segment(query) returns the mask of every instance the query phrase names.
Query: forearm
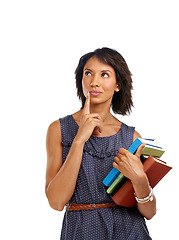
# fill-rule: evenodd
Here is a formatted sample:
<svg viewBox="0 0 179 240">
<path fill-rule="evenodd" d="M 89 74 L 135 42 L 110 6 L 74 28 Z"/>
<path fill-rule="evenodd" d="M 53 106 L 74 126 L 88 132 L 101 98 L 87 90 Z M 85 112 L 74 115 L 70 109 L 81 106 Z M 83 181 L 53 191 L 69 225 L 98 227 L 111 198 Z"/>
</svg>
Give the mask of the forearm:
<svg viewBox="0 0 179 240">
<path fill-rule="evenodd" d="M 150 189 L 147 177 L 145 174 L 144 176 L 139 179 L 136 180 L 132 182 L 135 193 L 138 198 L 144 198 L 149 195 L 150 191 Z M 137 203 L 137 206 L 140 212 L 145 218 L 149 220 L 150 219 L 156 214 L 156 200 L 155 196 L 153 196 L 153 200 L 145 203 Z"/>
<path fill-rule="evenodd" d="M 49 184 L 46 190 L 46 194 L 50 204 L 52 208 L 54 208 L 57 210 L 63 210 L 65 204 L 69 201 L 72 196 L 74 192 L 78 175 L 81 163 L 83 151 L 84 143 L 81 142 L 76 139 L 74 139 L 74 140 L 71 147 L 66 159 L 64 163 L 57 174 Z"/>
</svg>

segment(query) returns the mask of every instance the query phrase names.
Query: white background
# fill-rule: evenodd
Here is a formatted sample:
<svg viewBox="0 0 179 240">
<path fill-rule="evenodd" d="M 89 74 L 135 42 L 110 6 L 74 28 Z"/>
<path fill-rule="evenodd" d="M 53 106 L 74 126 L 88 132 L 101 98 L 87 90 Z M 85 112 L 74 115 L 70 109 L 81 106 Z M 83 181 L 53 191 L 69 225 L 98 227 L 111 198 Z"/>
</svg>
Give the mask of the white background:
<svg viewBox="0 0 179 240">
<path fill-rule="evenodd" d="M 173 0 L 167 1 L 120 0 L 74 1 L 18 0 L 14 1 L 2 0 L 0 4 L 0 104 L 1 121 L 0 128 L 0 159 L 1 163 L 0 172 L 0 196 L 1 239 L 59 239 L 62 221 L 64 212 L 58 212 L 50 208 L 44 193 L 46 160 L 46 132 L 50 122 L 79 110 L 81 105 L 76 95 L 74 72 L 79 59 L 82 55 L 99 47 L 107 46 L 115 49 L 121 53 L 126 60 L 133 75 L 134 86 L 133 97 L 135 107 L 132 114 L 126 117 L 116 116 L 121 120 L 130 125 L 135 126 L 137 131 L 144 137 L 157 139 L 166 150 L 162 159 L 174 168 L 154 189 L 157 199 L 158 214 L 147 223 L 150 233 L 154 240 L 163 239 L 179 239 L 176 219 L 178 215 L 178 184 L 177 171 L 179 171 L 178 158 L 178 101 L 178 64 L 179 48 L 178 21 L 178 2 Z"/>
</svg>

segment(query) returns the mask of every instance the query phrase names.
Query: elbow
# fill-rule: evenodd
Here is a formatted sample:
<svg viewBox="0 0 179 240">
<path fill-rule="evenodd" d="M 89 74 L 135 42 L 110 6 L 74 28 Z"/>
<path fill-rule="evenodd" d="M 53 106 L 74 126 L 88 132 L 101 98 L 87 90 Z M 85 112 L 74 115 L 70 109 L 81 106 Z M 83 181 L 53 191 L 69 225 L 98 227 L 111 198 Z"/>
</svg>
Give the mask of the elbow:
<svg viewBox="0 0 179 240">
<path fill-rule="evenodd" d="M 148 220 L 151 220 L 156 214 L 157 210 L 156 212 L 156 207 L 154 210 L 153 208 L 153 212 L 152 210 L 148 216 L 146 216 L 144 217 Z"/>
<path fill-rule="evenodd" d="M 58 200 L 54 198 L 51 196 L 50 195 L 47 190 L 46 192 L 46 196 L 48 200 L 50 207 L 55 210 L 59 211 L 63 211 L 63 210 L 65 206 L 65 204 L 63 204 Z"/>
<path fill-rule="evenodd" d="M 57 211 L 63 211 L 63 210 L 65 206 L 62 205 L 57 202 L 48 200 L 49 204 L 51 208 Z"/>
</svg>

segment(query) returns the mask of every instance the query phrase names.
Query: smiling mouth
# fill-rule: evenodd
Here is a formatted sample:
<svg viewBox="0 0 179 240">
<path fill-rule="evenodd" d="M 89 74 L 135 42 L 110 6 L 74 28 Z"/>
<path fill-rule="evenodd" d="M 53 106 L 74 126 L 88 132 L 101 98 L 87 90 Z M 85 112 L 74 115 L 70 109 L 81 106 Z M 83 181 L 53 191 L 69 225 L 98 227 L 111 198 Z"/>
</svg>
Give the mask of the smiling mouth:
<svg viewBox="0 0 179 240">
<path fill-rule="evenodd" d="M 98 96 L 103 93 L 99 91 L 89 91 L 90 95 L 94 96 Z"/>
</svg>

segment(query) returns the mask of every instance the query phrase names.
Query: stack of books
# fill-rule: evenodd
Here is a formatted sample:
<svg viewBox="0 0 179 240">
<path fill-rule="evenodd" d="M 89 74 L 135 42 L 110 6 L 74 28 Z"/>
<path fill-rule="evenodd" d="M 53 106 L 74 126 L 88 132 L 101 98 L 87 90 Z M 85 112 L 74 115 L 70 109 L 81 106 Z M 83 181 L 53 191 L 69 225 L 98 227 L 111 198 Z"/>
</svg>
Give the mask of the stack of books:
<svg viewBox="0 0 179 240">
<path fill-rule="evenodd" d="M 168 166 L 165 162 L 159 159 L 163 154 L 165 152 L 163 148 L 153 139 L 137 138 L 133 143 L 128 150 L 130 152 L 134 155 L 138 148 L 142 143 L 146 143 L 142 151 L 141 156 L 141 160 L 143 164 L 144 170 L 148 178 L 151 187 L 154 188 L 157 184 L 172 168 L 173 167 Z M 128 207 L 133 207 L 136 205 L 136 201 L 134 195 L 134 190 L 131 181 L 128 179 L 121 173 L 115 168 L 113 168 L 103 181 L 103 183 L 106 187 L 106 192 L 110 195 L 112 196 L 113 201 L 117 203 L 118 205 Z"/>
</svg>

